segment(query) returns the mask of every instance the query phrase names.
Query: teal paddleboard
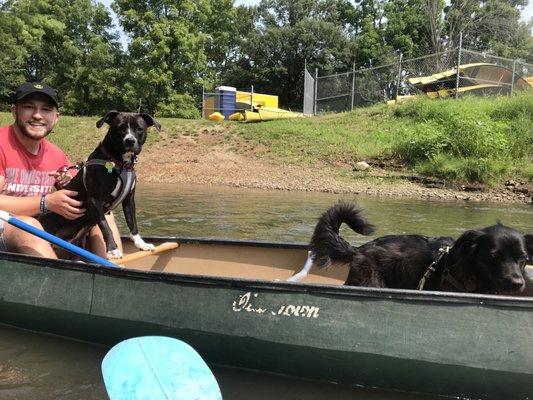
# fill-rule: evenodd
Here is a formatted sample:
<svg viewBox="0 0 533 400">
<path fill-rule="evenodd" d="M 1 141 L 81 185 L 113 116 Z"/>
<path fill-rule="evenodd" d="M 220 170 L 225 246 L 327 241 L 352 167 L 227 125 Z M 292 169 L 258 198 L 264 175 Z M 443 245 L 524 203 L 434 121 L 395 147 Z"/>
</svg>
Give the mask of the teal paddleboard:
<svg viewBox="0 0 533 400">
<path fill-rule="evenodd" d="M 107 353 L 102 362 L 102 370 L 104 381 L 110 400 L 168 400 L 172 399 L 187 400 L 221 400 L 222 396 L 216 380 L 210 369 L 201 357 L 191 346 L 175 338 L 156 336 L 148 336 L 129 339 L 117 344 Z"/>
</svg>

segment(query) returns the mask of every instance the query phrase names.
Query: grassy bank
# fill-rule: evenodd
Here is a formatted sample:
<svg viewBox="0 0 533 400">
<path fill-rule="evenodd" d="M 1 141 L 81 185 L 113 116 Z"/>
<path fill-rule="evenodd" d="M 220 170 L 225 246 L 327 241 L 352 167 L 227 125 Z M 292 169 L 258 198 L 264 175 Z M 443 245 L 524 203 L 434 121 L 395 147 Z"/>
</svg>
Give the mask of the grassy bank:
<svg viewBox="0 0 533 400">
<path fill-rule="evenodd" d="M 321 161 L 329 164 L 342 163 L 352 164 L 363 160 L 391 166 L 403 166 L 420 174 L 433 176 L 455 181 L 476 182 L 492 185 L 509 178 L 527 180 L 533 180 L 533 90 L 513 97 L 487 98 L 468 97 L 458 100 L 419 101 L 395 106 L 380 105 L 341 114 L 333 114 L 311 119 L 274 121 L 267 123 L 242 126 L 238 128 L 239 133 L 248 140 L 265 148 L 265 156 L 289 162 L 311 163 Z"/>
<path fill-rule="evenodd" d="M 101 129 L 96 129 L 96 122 L 102 116 L 84 117 L 61 116 L 60 120 L 53 133 L 49 135 L 48 139 L 64 150 L 72 161 L 84 160 L 101 140 L 104 136 L 107 129 L 106 123 Z M 180 135 L 186 135 L 195 136 L 197 132 L 205 127 L 213 127 L 215 123 L 205 120 L 190 120 L 169 118 L 157 119 L 162 123 L 163 129 L 161 133 L 154 129 L 150 129 L 146 145 L 148 146 L 160 140 L 163 134 L 174 138 Z M 11 124 L 13 119 L 10 113 L 0 113 L 0 126 Z"/>
<path fill-rule="evenodd" d="M 420 101 L 396 106 L 379 105 L 346 113 L 325 115 L 320 117 L 249 124 L 227 122 L 219 123 L 204 120 L 160 119 L 163 129 L 161 133 L 151 129 L 148 146 L 164 138 L 169 139 L 187 136 L 193 141 L 207 131 L 214 139 L 197 143 L 207 147 L 220 143 L 228 145 L 233 151 L 243 154 L 249 153 L 282 163 L 316 166 L 325 164 L 344 168 L 349 174 L 352 165 L 359 161 L 365 161 L 387 167 L 445 179 L 456 182 L 474 182 L 495 185 L 508 179 L 533 181 L 533 90 L 512 97 L 466 98 L 459 100 Z M 74 117 L 64 116 L 50 139 L 64 149 L 73 161 L 84 159 L 104 135 L 105 129 L 96 130 L 95 123 L 99 117 Z M 12 122 L 10 114 L 0 112 L 0 124 L 4 125 Z"/>
</svg>

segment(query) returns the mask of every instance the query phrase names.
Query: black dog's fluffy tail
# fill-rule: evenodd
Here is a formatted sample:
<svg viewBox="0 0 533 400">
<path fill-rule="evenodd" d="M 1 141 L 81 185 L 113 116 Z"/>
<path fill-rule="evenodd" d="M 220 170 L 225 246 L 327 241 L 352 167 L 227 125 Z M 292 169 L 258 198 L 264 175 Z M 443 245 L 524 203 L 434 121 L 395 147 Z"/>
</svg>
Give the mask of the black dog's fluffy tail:
<svg viewBox="0 0 533 400">
<path fill-rule="evenodd" d="M 375 228 L 361 214 L 362 210 L 352 203 L 339 202 L 324 213 L 320 218 L 315 228 L 310 245 L 310 249 L 314 255 L 314 259 L 319 267 L 324 267 L 328 266 L 333 262 L 350 262 L 356 251 L 350 244 L 339 235 L 339 230 L 342 223 L 346 223 L 351 229 L 358 233 L 365 235 L 369 235 L 374 232 Z"/>
</svg>

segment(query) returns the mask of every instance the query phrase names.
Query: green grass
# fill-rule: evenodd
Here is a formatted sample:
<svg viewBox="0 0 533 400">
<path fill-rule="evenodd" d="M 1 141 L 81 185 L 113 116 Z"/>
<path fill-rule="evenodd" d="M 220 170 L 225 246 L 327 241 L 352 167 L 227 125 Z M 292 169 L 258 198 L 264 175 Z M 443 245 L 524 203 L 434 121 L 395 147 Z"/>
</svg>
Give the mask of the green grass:
<svg viewBox="0 0 533 400">
<path fill-rule="evenodd" d="M 205 120 L 192 120 L 165 118 L 159 120 L 163 127 L 162 134 L 152 129 L 148 137 L 148 146 L 166 136 L 173 138 L 184 136 L 195 138 L 206 129 L 214 132 L 235 151 L 245 153 L 256 149 L 256 154 L 278 162 L 306 165 L 330 165 L 347 170 L 340 173 L 358 175 L 346 167 L 359 161 L 382 160 L 388 164 L 405 166 L 407 172 L 438 177 L 457 182 L 477 182 L 494 186 L 508 178 L 533 181 L 533 90 L 510 97 L 466 97 L 459 100 L 422 100 L 394 106 L 379 105 L 339 114 L 330 114 L 317 117 L 254 123 L 213 122 Z M 64 149 L 73 161 L 84 159 L 101 139 L 106 131 L 95 127 L 96 117 L 73 117 L 63 116 L 50 139 Z M 9 113 L 0 113 L 0 125 L 13 122 Z"/>
<path fill-rule="evenodd" d="M 69 157 L 74 162 L 85 160 L 103 138 L 107 129 L 107 124 L 100 129 L 96 128 L 96 121 L 101 117 L 81 117 L 61 116 L 60 120 L 52 133 L 46 138 L 64 150 Z M 196 135 L 199 129 L 215 125 L 213 122 L 205 120 L 192 120 L 173 118 L 166 118 L 158 120 L 163 125 L 161 133 L 154 129 L 150 129 L 147 139 L 146 147 L 160 140 L 162 134 L 168 134 L 169 137 L 177 137 L 181 135 L 188 135 L 192 136 Z M 14 121 L 10 113 L 0 113 L 0 126 L 10 124 Z"/>
<path fill-rule="evenodd" d="M 256 144 L 262 144 L 268 147 L 269 151 L 264 155 L 268 157 L 280 158 L 285 161 L 311 163 L 318 161 L 334 162 L 339 161 L 347 162 L 390 155 L 397 140 L 394 130 L 403 125 L 402 121 L 392 126 L 390 122 L 390 111 L 384 104 L 370 108 L 362 109 L 350 113 L 332 114 L 318 117 L 287 120 L 282 120 L 240 125 L 235 129 L 244 138 Z"/>
<path fill-rule="evenodd" d="M 378 159 L 404 165 L 416 172 L 455 181 L 474 182 L 493 185 L 507 178 L 532 180 L 533 142 L 533 90 L 510 97 L 467 97 L 457 100 L 424 100 L 393 106 L 380 105 L 341 114 L 331 114 L 316 118 L 274 121 L 265 123 L 242 125 L 237 129 L 241 136 L 257 144 L 262 144 L 269 149 L 263 156 L 286 161 L 313 163 L 320 161 L 332 164 L 339 162 L 354 163 L 361 160 Z"/>
</svg>

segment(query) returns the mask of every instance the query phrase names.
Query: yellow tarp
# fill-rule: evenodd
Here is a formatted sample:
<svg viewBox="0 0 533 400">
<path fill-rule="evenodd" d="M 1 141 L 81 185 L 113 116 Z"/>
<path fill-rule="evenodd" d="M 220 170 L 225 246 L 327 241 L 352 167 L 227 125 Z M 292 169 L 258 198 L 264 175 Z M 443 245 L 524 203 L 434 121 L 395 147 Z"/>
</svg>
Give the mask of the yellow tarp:
<svg viewBox="0 0 533 400">
<path fill-rule="evenodd" d="M 246 110 L 234 113 L 229 116 L 229 120 L 236 121 L 254 122 L 261 121 L 266 121 L 280 119 L 299 118 L 304 117 L 304 114 L 290 111 L 282 109 L 271 107 L 258 107 L 253 110 Z"/>
<path fill-rule="evenodd" d="M 262 121 L 278 119 L 299 118 L 304 116 L 304 114 L 290 111 L 277 108 L 273 107 L 259 107 L 258 112 Z"/>
<path fill-rule="evenodd" d="M 271 107 L 278 108 L 278 96 L 258 93 L 245 92 L 237 91 L 236 94 L 236 102 L 251 105 L 255 107 L 262 106 L 267 107 Z"/>
</svg>

